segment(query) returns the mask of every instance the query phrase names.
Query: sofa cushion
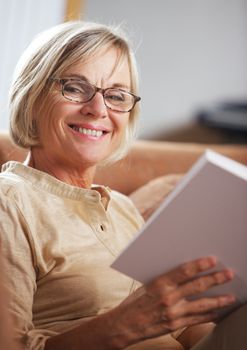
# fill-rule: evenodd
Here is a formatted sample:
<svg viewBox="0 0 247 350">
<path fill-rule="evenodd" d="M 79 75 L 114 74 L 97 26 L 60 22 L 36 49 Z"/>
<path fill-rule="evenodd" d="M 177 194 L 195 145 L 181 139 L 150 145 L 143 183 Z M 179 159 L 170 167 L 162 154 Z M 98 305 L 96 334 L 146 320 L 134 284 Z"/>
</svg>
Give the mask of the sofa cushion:
<svg viewBox="0 0 247 350">
<path fill-rule="evenodd" d="M 150 181 L 146 184 L 140 187 L 129 195 L 135 205 L 145 220 L 149 218 L 159 206 L 168 194 L 171 192 L 182 177 L 182 175 L 175 174 L 173 175 L 169 175 L 158 177 Z"/>
</svg>

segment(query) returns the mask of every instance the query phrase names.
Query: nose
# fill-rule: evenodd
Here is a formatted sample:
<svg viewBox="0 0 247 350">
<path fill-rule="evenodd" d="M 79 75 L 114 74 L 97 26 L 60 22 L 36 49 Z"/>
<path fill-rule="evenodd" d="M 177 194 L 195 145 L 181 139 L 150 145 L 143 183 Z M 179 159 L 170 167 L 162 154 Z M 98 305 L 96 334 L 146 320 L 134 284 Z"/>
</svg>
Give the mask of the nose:
<svg viewBox="0 0 247 350">
<path fill-rule="evenodd" d="M 82 104 L 81 110 L 81 114 L 96 118 L 104 118 L 107 116 L 108 110 L 105 104 L 103 96 L 101 91 L 97 91 L 95 95 L 91 100 L 87 102 Z"/>
</svg>

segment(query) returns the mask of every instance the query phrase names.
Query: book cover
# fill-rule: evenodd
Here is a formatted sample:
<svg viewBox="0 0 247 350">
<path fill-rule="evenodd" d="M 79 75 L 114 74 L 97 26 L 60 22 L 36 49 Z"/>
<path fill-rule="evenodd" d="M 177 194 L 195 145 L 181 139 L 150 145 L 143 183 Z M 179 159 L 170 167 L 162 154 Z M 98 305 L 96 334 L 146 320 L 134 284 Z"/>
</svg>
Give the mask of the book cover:
<svg viewBox="0 0 247 350">
<path fill-rule="evenodd" d="M 174 268 L 184 262 L 212 254 L 218 258 L 217 269 L 227 267 L 233 270 L 235 274 L 233 281 L 221 286 L 214 287 L 205 295 L 235 294 L 238 299 L 237 304 L 247 302 L 247 256 L 246 252 L 247 246 L 247 167 L 213 151 L 207 150 L 198 160 L 190 170 L 147 222 L 142 229 L 113 263 L 112 267 L 129 276 L 143 283 L 147 283 L 156 277 Z"/>
</svg>

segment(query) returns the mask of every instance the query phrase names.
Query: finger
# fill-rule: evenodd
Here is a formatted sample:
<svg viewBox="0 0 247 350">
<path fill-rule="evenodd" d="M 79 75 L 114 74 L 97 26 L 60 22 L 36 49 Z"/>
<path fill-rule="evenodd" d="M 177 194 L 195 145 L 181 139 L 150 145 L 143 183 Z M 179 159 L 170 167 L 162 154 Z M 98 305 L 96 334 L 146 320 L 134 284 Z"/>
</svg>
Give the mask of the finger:
<svg viewBox="0 0 247 350">
<path fill-rule="evenodd" d="M 195 325 L 197 324 L 210 322 L 215 320 L 219 316 L 215 313 L 209 313 L 207 314 L 195 315 L 169 320 L 163 319 L 163 323 L 162 324 L 163 328 L 170 331 L 174 331 L 178 329 L 186 327 Z"/>
<path fill-rule="evenodd" d="M 214 267 L 215 267 L 216 263 L 217 262 L 216 257 L 210 256 L 206 257 L 187 262 L 172 270 L 164 275 L 163 276 L 166 280 L 170 280 L 172 282 L 176 284 L 180 284 L 192 279 L 198 274 L 202 272 L 206 271 Z"/>
<path fill-rule="evenodd" d="M 232 304 L 237 300 L 233 295 L 226 295 L 224 296 L 220 296 L 208 298 L 202 298 L 197 300 L 191 301 L 187 301 L 182 303 L 178 303 L 172 306 L 167 308 L 163 311 L 162 317 L 164 320 L 164 316 L 168 320 L 172 320 L 183 317 L 188 316 L 204 314 L 207 314 L 211 312 L 215 312 L 215 310 L 223 308 Z"/>
<path fill-rule="evenodd" d="M 233 277 L 233 273 L 231 270 L 227 269 L 222 271 L 216 272 L 202 276 L 199 277 L 191 281 L 179 286 L 178 288 L 173 290 L 168 296 L 167 294 L 167 299 L 169 296 L 169 305 L 175 304 L 178 300 L 191 296 L 204 292 L 212 287 L 223 284 L 230 281 Z"/>
<path fill-rule="evenodd" d="M 228 269 L 221 271 L 212 273 L 207 275 L 201 276 L 189 282 L 185 283 L 181 285 L 177 288 L 166 294 L 163 298 L 163 303 L 168 306 L 175 305 L 178 301 L 190 296 L 192 296 L 204 292 L 214 286 L 218 285 L 223 284 L 229 281 L 233 278 L 233 272 Z"/>
<path fill-rule="evenodd" d="M 214 312 L 219 309 L 221 309 L 228 306 L 233 304 L 236 300 L 235 296 L 231 295 L 225 295 L 223 296 L 219 296 L 207 298 L 204 298 L 192 301 L 186 303 L 184 308 L 185 314 L 186 315 L 192 315 L 205 313 Z"/>
<path fill-rule="evenodd" d="M 196 275 L 200 273 L 208 270 L 211 268 L 215 267 L 217 261 L 215 257 L 211 256 L 198 259 L 185 263 L 174 269 L 160 276 L 151 282 L 147 287 L 150 292 L 155 291 L 155 293 L 163 294 L 165 292 L 169 292 L 173 290 L 176 290 L 178 285 L 191 280 L 196 277 Z"/>
</svg>

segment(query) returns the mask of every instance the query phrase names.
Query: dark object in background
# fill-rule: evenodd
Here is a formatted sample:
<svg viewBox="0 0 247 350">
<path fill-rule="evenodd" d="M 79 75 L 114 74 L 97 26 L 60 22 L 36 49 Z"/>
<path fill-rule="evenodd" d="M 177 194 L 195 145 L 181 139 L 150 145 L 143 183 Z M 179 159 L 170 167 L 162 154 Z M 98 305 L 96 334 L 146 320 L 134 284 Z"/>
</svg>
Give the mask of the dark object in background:
<svg viewBox="0 0 247 350">
<path fill-rule="evenodd" d="M 179 142 L 183 142 L 205 144 L 247 144 L 247 101 L 241 102 L 229 102 L 221 103 L 197 109 L 193 114 L 191 121 L 183 125 L 171 130 L 161 129 L 154 135 L 150 139 L 158 141 Z"/>
<path fill-rule="evenodd" d="M 226 134 L 228 139 L 233 143 L 247 143 L 247 101 L 245 102 L 227 102 L 219 104 L 209 108 L 202 109 L 197 113 L 196 118 L 200 124 L 207 127 L 219 129 Z"/>
</svg>

